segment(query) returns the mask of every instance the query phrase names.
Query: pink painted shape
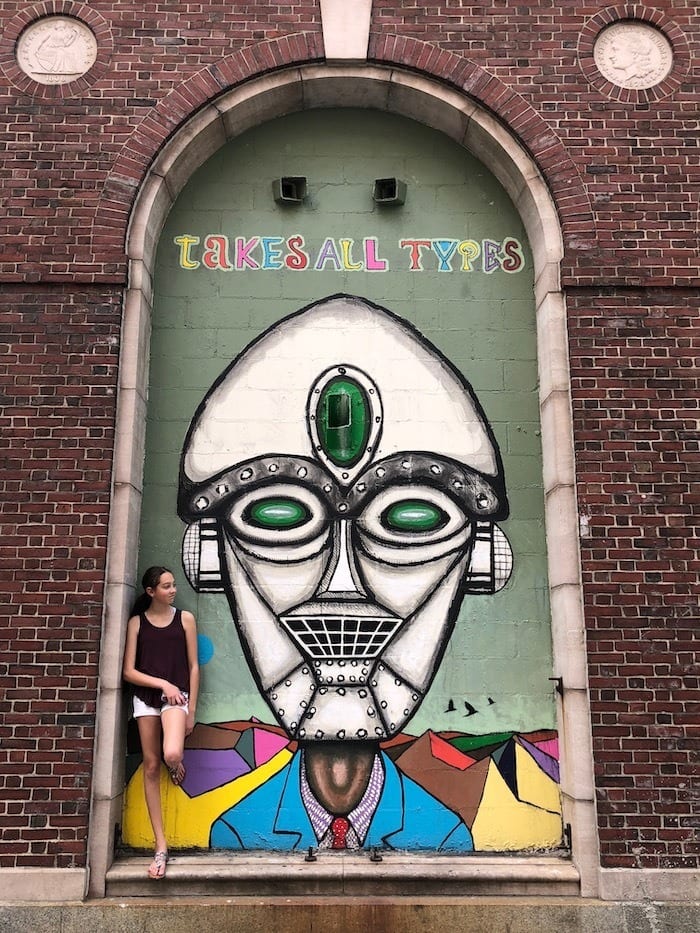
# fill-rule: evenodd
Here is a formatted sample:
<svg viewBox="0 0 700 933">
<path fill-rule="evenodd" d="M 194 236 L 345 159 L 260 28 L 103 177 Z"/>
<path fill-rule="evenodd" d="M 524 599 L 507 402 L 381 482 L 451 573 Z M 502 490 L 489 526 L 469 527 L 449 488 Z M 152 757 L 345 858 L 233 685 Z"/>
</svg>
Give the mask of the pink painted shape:
<svg viewBox="0 0 700 933">
<path fill-rule="evenodd" d="M 429 732 L 431 754 L 435 758 L 461 771 L 467 770 L 476 760 L 453 746 L 432 732 Z"/>
<path fill-rule="evenodd" d="M 532 743 L 546 754 L 558 760 L 559 758 L 559 747 L 558 738 Z"/>
<path fill-rule="evenodd" d="M 256 767 L 262 765 L 268 761 L 289 744 L 289 738 L 278 734 L 261 729 L 253 728 L 254 752 L 254 758 Z"/>
</svg>

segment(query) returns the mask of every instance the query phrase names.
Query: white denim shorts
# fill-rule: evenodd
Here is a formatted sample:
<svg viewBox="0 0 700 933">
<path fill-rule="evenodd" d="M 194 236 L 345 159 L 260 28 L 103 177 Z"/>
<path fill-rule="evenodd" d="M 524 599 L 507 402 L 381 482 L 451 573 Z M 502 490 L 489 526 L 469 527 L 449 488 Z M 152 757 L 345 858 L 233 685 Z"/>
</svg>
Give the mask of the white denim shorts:
<svg viewBox="0 0 700 933">
<path fill-rule="evenodd" d="M 177 709 L 182 710 L 186 715 L 188 712 L 188 703 L 181 705 L 172 705 L 166 702 L 162 704 L 161 708 L 151 707 L 135 695 L 133 698 L 133 714 L 134 718 L 139 718 L 145 716 L 160 716 L 163 711 L 169 709 Z M 187 693 L 183 691 L 183 696 L 188 697 Z"/>
</svg>

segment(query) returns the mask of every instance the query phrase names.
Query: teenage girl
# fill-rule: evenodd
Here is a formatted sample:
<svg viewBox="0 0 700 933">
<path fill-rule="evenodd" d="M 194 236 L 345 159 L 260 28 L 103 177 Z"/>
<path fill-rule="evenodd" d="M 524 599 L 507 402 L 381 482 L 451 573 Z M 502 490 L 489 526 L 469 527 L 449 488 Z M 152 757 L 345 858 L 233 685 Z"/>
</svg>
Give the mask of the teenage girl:
<svg viewBox="0 0 700 933">
<path fill-rule="evenodd" d="M 186 776 L 183 760 L 185 738 L 193 729 L 199 682 L 196 623 L 192 613 L 176 609 L 173 604 L 177 590 L 173 574 L 166 567 L 156 566 L 146 570 L 142 579 L 144 592 L 135 605 L 128 623 L 123 668 L 124 679 L 134 685 L 134 717 L 137 721 L 143 756 L 143 772 L 146 804 L 155 839 L 155 854 L 147 872 L 150 878 L 159 879 L 165 876 L 168 852 L 161 807 L 160 782 L 161 753 L 174 785 L 180 785 Z"/>
</svg>

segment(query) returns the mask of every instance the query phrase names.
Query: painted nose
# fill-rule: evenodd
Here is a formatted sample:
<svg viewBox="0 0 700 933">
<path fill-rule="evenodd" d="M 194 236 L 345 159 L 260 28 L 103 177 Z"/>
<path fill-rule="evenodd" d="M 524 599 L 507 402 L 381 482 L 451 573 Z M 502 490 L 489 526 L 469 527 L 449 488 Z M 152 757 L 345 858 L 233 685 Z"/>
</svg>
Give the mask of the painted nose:
<svg viewBox="0 0 700 933">
<path fill-rule="evenodd" d="M 318 595 L 340 596 L 351 599 L 366 598 L 367 594 L 362 587 L 355 566 L 350 543 L 350 523 L 346 520 L 341 520 L 336 523 L 334 533 L 334 552 L 329 571 L 321 585 Z"/>
</svg>

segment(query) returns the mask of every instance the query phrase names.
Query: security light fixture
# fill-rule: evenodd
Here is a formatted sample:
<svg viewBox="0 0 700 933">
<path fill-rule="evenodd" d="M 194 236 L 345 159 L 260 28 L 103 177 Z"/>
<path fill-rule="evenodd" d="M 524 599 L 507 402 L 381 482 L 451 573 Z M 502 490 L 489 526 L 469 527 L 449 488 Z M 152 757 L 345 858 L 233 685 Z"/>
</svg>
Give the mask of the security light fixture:
<svg viewBox="0 0 700 933">
<path fill-rule="evenodd" d="M 376 203 L 384 205 L 403 205 L 405 202 L 407 186 L 404 182 L 396 178 L 391 177 L 374 180 L 373 199 Z"/>
<path fill-rule="evenodd" d="M 298 204 L 302 203 L 306 195 L 307 181 L 305 177 L 301 176 L 286 176 L 273 180 L 272 184 L 274 200 L 278 203 L 283 204 Z"/>
</svg>

